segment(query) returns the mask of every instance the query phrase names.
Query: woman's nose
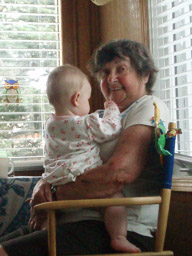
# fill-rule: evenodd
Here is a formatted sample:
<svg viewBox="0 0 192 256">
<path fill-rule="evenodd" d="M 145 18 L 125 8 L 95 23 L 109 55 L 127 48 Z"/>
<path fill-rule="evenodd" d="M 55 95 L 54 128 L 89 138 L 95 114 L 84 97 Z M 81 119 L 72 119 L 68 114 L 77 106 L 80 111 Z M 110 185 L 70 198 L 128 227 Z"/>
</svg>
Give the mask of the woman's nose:
<svg viewBox="0 0 192 256">
<path fill-rule="evenodd" d="M 112 70 L 108 76 L 108 83 L 111 83 L 116 82 L 118 77 L 117 76 L 116 72 L 113 71 Z"/>
</svg>

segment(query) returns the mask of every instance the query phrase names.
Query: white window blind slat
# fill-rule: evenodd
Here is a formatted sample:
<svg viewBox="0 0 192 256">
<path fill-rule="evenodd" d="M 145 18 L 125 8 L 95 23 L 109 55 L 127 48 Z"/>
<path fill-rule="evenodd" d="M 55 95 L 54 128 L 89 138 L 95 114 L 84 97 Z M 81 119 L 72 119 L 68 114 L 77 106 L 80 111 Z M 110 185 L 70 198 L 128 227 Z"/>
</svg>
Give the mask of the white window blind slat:
<svg viewBox="0 0 192 256">
<path fill-rule="evenodd" d="M 29 1 L 24 1 L 8 0 L 10 1 L 6 1 L 6 5 L 5 7 L 5 3 L 0 3 L 0 7 L 1 6 L 5 8 L 9 6 L 14 8 L 13 9 L 16 7 L 21 7 L 25 9 L 25 7 L 34 7 L 38 8 L 47 7 L 56 8 L 54 7 L 59 7 L 59 2 L 55 2 L 55 0 L 49 1 L 44 0 L 40 1 L 39 0 L 35 1 L 32 1 L 34 2 L 29 4 Z"/>
</svg>

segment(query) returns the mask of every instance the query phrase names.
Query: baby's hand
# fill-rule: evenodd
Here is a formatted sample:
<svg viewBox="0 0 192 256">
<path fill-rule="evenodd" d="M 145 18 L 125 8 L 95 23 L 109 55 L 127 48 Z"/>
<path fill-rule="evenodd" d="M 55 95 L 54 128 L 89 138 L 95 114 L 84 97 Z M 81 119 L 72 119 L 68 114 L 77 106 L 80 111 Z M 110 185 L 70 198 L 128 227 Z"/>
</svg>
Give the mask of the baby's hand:
<svg viewBox="0 0 192 256">
<path fill-rule="evenodd" d="M 106 100 L 110 100 L 111 99 L 111 95 L 110 91 L 107 86 L 108 85 L 105 85 L 101 84 L 101 91 L 104 96 Z"/>
<path fill-rule="evenodd" d="M 111 107 L 116 107 L 116 106 L 115 102 L 111 100 L 106 100 L 108 101 L 105 101 L 104 105 L 105 109 Z"/>
</svg>

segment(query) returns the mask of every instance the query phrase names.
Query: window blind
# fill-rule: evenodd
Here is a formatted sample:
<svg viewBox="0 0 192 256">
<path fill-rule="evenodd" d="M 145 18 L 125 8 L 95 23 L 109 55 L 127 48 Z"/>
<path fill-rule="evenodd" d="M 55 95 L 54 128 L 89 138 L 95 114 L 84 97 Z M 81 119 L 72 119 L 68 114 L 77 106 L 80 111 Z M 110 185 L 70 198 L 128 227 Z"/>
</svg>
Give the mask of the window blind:
<svg viewBox="0 0 192 256">
<path fill-rule="evenodd" d="M 24 0 L 2 0 L 0 4 L 0 62 L 1 66 L 0 73 L 0 78 L 1 82 L 0 87 L 0 151 L 5 150 L 12 159 L 16 160 L 41 160 L 44 154 L 43 149 L 44 126 L 45 121 L 53 108 L 49 105 L 45 89 L 47 76 L 52 69 L 62 63 L 60 13 L 60 0 L 36 0 L 32 1 Z"/>
<path fill-rule="evenodd" d="M 154 89 L 156 95 L 160 97 L 167 105 L 170 110 L 171 119 L 170 121 L 176 122 L 178 127 L 182 129 L 182 135 L 177 136 L 176 149 L 176 153 L 186 156 L 192 157 L 192 0 L 148 0 L 149 8 L 150 40 L 150 47 L 157 66 L 159 69 L 159 75 Z"/>
</svg>

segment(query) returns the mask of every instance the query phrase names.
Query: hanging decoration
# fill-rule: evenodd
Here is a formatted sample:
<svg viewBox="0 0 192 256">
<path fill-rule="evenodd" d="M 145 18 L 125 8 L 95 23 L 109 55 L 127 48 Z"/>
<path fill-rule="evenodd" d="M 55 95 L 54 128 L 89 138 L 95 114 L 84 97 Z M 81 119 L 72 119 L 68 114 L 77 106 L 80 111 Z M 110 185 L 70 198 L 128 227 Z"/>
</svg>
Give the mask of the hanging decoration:
<svg viewBox="0 0 192 256">
<path fill-rule="evenodd" d="M 19 85 L 18 81 L 14 80 L 5 80 L 4 91 L 3 90 L 4 98 L 4 102 L 11 103 L 19 103 L 21 100 Z"/>
</svg>

